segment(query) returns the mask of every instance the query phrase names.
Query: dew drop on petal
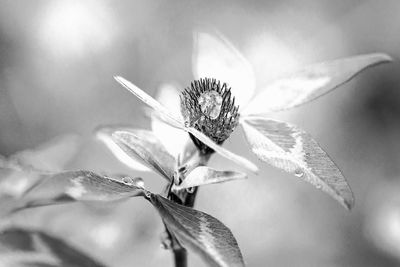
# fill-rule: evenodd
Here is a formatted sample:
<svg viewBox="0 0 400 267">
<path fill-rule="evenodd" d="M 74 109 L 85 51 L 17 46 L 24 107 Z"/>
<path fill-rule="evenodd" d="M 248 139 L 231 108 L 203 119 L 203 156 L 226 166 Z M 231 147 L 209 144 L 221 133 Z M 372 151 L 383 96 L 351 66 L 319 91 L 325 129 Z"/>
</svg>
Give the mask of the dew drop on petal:
<svg viewBox="0 0 400 267">
<path fill-rule="evenodd" d="M 133 185 L 134 182 L 132 178 L 128 177 L 123 177 L 122 180 L 122 182 L 129 185 Z"/>
<path fill-rule="evenodd" d="M 195 187 L 189 187 L 191 188 L 187 188 L 186 190 L 189 194 L 193 194 L 195 190 Z"/>
<path fill-rule="evenodd" d="M 133 184 L 138 187 L 143 188 L 144 188 L 145 185 L 143 179 L 139 177 L 135 177 L 133 180 Z"/>
<path fill-rule="evenodd" d="M 295 176 L 300 177 L 300 178 L 304 176 L 304 174 L 303 170 L 299 169 L 296 169 L 294 173 Z"/>
<path fill-rule="evenodd" d="M 218 92 L 214 91 L 206 91 L 199 96 L 198 101 L 201 111 L 207 116 L 212 119 L 217 119 L 221 111 L 222 103 L 222 97 Z"/>
<path fill-rule="evenodd" d="M 163 232 L 165 233 L 162 233 L 160 237 L 161 241 L 161 244 L 160 245 L 162 249 L 166 249 L 166 250 L 171 248 L 172 247 L 172 243 L 170 238 L 167 232 Z"/>
</svg>

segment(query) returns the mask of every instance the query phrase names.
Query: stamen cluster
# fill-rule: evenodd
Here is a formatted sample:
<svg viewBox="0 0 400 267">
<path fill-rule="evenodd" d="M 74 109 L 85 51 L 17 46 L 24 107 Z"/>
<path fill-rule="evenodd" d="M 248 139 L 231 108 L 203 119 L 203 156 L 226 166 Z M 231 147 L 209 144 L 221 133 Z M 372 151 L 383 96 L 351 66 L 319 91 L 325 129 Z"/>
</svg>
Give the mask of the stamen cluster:
<svg viewBox="0 0 400 267">
<path fill-rule="evenodd" d="M 229 137 L 238 124 L 239 117 L 238 106 L 235 105 L 235 99 L 231 94 L 231 88 L 229 88 L 225 82 L 221 86 L 221 82 L 210 78 L 203 78 L 192 82 L 190 86 L 183 91 L 180 96 L 181 104 L 181 112 L 187 125 L 195 128 L 205 134 L 215 142 L 221 144 Z M 212 153 L 214 151 L 191 135 L 192 139 L 196 145 L 203 153 Z"/>
</svg>

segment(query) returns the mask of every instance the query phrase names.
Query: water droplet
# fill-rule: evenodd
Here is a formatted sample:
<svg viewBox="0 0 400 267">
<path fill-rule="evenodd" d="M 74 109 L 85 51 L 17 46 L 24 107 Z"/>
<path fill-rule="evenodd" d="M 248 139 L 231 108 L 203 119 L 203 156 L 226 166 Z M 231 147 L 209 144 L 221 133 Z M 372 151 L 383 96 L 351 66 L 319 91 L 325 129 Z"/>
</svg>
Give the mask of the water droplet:
<svg viewBox="0 0 400 267">
<path fill-rule="evenodd" d="M 145 197 L 145 198 L 149 199 L 149 201 L 152 195 L 152 193 L 146 190 L 144 191 Z"/>
<path fill-rule="evenodd" d="M 187 166 L 186 165 L 182 165 L 184 166 L 180 166 L 178 169 L 178 172 L 181 173 L 185 173 L 187 170 Z"/>
<path fill-rule="evenodd" d="M 222 97 L 218 92 L 214 91 L 207 91 L 203 93 L 202 93 L 198 99 L 198 102 L 200 106 L 201 111 L 207 116 L 212 119 L 217 119 L 221 111 L 222 103 Z"/>
<path fill-rule="evenodd" d="M 161 241 L 161 245 L 160 243 L 161 248 L 166 249 L 171 249 L 172 245 L 172 242 L 168 234 L 169 233 L 163 232 L 165 233 L 162 233 L 160 237 Z"/>
<path fill-rule="evenodd" d="M 134 185 L 141 188 L 144 188 L 144 182 L 142 178 L 138 177 L 133 178 L 133 179 L 127 176 L 122 178 L 122 182 L 128 185 Z"/>
<path fill-rule="evenodd" d="M 177 172 L 175 172 L 173 178 L 173 180 L 175 185 L 179 185 L 182 181 L 181 175 L 182 177 L 181 173 Z"/>
<path fill-rule="evenodd" d="M 141 188 L 144 188 L 145 185 L 143 179 L 140 177 L 135 177 L 132 182 L 133 182 L 134 185 Z"/>
<path fill-rule="evenodd" d="M 294 173 L 295 176 L 299 177 L 303 177 L 304 175 L 304 174 L 303 170 L 299 169 L 296 169 Z"/>
<path fill-rule="evenodd" d="M 193 194 L 195 190 L 195 187 L 189 187 L 191 188 L 187 188 L 186 190 L 189 194 Z"/>
<path fill-rule="evenodd" d="M 122 180 L 122 182 L 126 184 L 131 185 L 133 184 L 133 179 L 129 177 L 123 177 Z"/>
</svg>

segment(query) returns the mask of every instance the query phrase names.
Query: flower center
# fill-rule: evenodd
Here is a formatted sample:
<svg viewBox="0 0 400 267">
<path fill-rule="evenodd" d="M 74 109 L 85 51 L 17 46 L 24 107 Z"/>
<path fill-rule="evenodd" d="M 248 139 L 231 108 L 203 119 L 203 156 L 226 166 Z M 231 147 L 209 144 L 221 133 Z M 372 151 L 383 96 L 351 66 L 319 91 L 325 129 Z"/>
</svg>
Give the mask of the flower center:
<svg viewBox="0 0 400 267">
<path fill-rule="evenodd" d="M 181 111 L 186 125 L 193 127 L 200 131 L 218 144 L 222 144 L 230 135 L 238 124 L 239 120 L 239 107 L 235 104 L 235 100 L 228 85 L 214 79 L 204 78 L 192 82 L 190 86 L 183 91 L 180 96 L 181 102 Z M 193 141 L 203 154 L 213 153 L 213 150 L 209 148 L 200 141 L 195 138 L 194 136 L 190 135 Z"/>
<path fill-rule="evenodd" d="M 222 103 L 222 97 L 218 92 L 214 91 L 208 91 L 201 94 L 198 99 L 198 102 L 200 106 L 201 111 L 207 116 L 213 120 L 217 119 L 219 116 L 221 111 Z"/>
</svg>

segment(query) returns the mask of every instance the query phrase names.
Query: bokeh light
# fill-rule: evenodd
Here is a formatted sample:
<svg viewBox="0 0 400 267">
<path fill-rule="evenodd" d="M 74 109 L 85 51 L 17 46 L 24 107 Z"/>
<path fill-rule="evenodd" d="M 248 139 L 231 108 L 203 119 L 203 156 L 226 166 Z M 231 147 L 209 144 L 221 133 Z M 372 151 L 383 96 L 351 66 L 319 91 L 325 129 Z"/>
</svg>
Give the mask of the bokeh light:
<svg viewBox="0 0 400 267">
<path fill-rule="evenodd" d="M 65 60 L 67 58 L 84 56 L 86 54 L 96 53 L 113 44 L 113 40 L 115 27 L 115 23 L 105 3 L 101 1 L 81 1 L 77 0 L 65 1 L 54 0 L 48 2 L 41 12 L 40 17 L 38 33 L 41 43 L 45 49 L 52 53 L 61 60 Z"/>
</svg>

